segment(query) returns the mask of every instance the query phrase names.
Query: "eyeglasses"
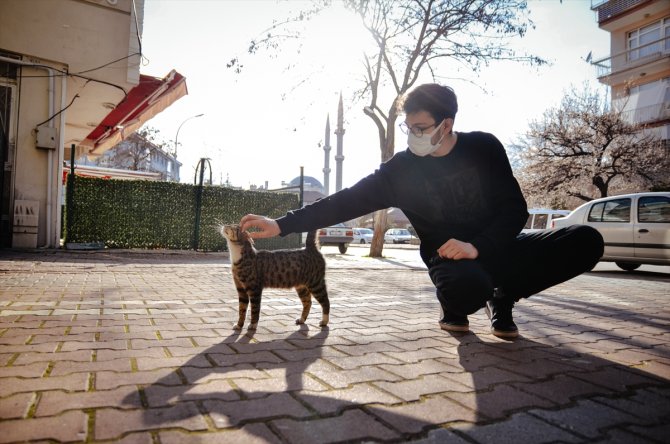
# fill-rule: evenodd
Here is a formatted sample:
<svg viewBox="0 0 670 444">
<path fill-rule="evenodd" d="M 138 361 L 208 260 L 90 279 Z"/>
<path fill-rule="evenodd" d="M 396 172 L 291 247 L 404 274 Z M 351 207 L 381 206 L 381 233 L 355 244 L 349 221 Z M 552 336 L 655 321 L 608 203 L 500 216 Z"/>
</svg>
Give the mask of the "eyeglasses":
<svg viewBox="0 0 670 444">
<path fill-rule="evenodd" d="M 408 126 L 406 122 L 403 122 L 398 125 L 404 134 L 409 134 L 410 132 L 417 137 L 421 137 L 426 131 L 432 128 L 439 126 L 441 123 L 435 123 L 425 128 L 421 128 L 414 126 L 412 127 Z"/>
</svg>

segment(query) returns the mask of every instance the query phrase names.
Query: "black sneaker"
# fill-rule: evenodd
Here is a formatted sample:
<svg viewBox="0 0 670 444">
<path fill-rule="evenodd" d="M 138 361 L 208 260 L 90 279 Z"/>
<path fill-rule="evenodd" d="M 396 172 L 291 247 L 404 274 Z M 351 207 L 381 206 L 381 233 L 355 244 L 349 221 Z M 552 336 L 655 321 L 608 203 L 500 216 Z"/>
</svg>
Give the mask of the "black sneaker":
<svg viewBox="0 0 670 444">
<path fill-rule="evenodd" d="M 514 305 L 514 301 L 506 297 L 502 292 L 497 289 L 494 293 L 494 298 L 486 302 L 485 311 L 491 322 L 491 331 L 493 335 L 502 338 L 515 338 L 519 335 L 517 327 L 513 320 L 512 309 Z"/>
<path fill-rule="evenodd" d="M 469 323 L 468 319 L 466 315 L 459 315 L 451 313 L 443 309 L 444 313 L 443 319 L 439 322 L 440 328 L 447 331 L 456 332 L 469 332 Z"/>
</svg>

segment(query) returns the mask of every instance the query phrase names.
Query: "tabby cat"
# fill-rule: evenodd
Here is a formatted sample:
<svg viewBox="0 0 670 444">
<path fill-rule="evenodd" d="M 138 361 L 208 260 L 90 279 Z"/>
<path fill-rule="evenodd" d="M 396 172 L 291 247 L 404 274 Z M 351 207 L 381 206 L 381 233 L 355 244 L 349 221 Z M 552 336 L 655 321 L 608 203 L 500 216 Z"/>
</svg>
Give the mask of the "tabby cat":
<svg viewBox="0 0 670 444">
<path fill-rule="evenodd" d="M 305 249 L 267 251 L 255 249 L 251 238 L 247 232 L 240 230 L 240 225 L 223 225 L 220 232 L 226 238 L 231 261 L 233 279 L 239 296 L 239 316 L 235 329 L 241 329 L 245 322 L 247 307 L 251 300 L 251 322 L 248 329 L 256 329 L 259 318 L 262 292 L 264 288 L 295 288 L 303 305 L 301 317 L 296 320 L 296 324 L 303 324 L 309 315 L 312 295 L 322 307 L 322 319 L 319 326 L 325 327 L 328 323 L 330 308 L 325 279 L 325 261 L 318 248 L 315 231 L 308 232 Z"/>
</svg>

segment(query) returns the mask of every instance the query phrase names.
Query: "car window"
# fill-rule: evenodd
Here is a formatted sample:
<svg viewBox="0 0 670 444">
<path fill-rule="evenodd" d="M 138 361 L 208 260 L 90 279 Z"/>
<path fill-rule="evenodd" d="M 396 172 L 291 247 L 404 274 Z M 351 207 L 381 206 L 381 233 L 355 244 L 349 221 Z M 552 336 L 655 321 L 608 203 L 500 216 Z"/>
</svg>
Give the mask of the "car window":
<svg viewBox="0 0 670 444">
<path fill-rule="evenodd" d="M 545 229 L 547 225 L 548 214 L 536 214 L 535 217 L 533 224 L 533 228 L 536 229 Z"/>
<path fill-rule="evenodd" d="M 630 222 L 630 213 L 631 199 L 626 198 L 624 199 L 616 199 L 598 203 L 593 205 L 589 213 L 588 220 L 590 222 Z"/>
<path fill-rule="evenodd" d="M 524 229 L 530 229 L 532 225 L 533 214 L 529 214 L 528 218 L 525 224 Z"/>
<path fill-rule="evenodd" d="M 639 198 L 638 205 L 638 218 L 639 222 L 654 223 L 666 223 L 670 222 L 670 198 L 663 196 L 648 196 Z"/>
</svg>

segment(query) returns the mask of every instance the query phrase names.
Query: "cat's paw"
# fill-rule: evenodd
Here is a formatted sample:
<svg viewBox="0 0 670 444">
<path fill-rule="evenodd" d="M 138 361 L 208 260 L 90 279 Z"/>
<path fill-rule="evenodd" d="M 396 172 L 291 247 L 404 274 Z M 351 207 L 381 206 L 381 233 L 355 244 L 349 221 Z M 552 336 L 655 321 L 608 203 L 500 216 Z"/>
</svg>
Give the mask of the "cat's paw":
<svg viewBox="0 0 670 444">
<path fill-rule="evenodd" d="M 297 324 L 295 325 L 301 325 L 305 323 L 305 319 L 301 318 L 297 318 L 299 319 L 296 319 L 295 323 Z"/>
<path fill-rule="evenodd" d="M 233 328 L 235 329 L 233 330 L 238 330 L 238 331 L 242 329 L 243 326 L 238 324 L 234 324 Z"/>
<path fill-rule="evenodd" d="M 329 316 L 328 314 L 324 314 L 321 321 L 319 325 L 322 327 L 326 327 L 328 324 L 329 320 Z"/>
<path fill-rule="evenodd" d="M 248 330 L 256 330 L 257 328 L 257 323 L 253 323 L 249 325 Z"/>
</svg>

